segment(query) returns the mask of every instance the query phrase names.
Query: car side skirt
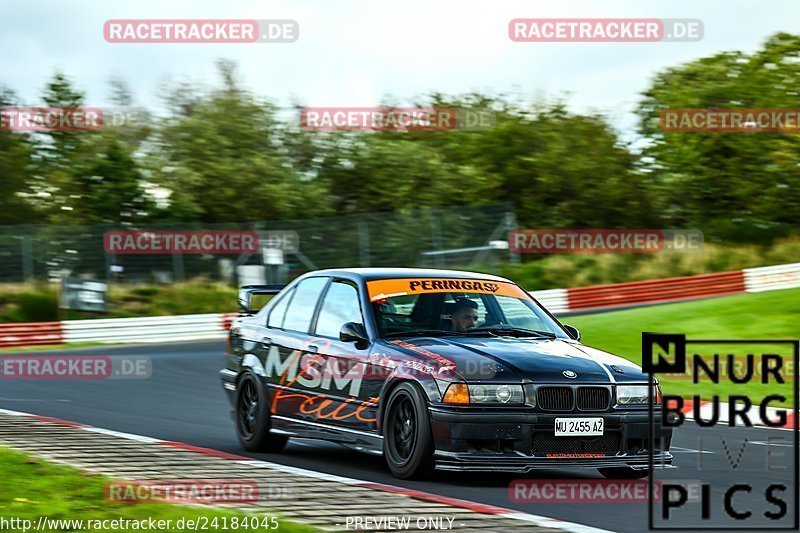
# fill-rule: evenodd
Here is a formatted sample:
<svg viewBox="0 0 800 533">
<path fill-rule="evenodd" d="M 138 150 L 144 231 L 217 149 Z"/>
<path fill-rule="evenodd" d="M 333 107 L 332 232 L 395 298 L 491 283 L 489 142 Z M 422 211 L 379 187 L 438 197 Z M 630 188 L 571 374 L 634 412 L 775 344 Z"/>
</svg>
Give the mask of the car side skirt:
<svg viewBox="0 0 800 533">
<path fill-rule="evenodd" d="M 269 431 L 277 434 L 295 437 L 325 440 L 356 447 L 365 451 L 373 453 L 377 451 L 382 453 L 382 445 L 383 437 L 378 434 L 303 420 L 285 416 L 273 415 L 270 418 L 272 426 Z"/>
</svg>

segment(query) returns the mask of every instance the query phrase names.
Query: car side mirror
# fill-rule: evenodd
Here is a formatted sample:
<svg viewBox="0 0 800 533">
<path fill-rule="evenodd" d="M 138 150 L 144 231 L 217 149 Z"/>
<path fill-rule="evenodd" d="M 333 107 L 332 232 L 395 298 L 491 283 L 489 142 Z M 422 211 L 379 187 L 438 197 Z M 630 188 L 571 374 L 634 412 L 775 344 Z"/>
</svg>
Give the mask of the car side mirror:
<svg viewBox="0 0 800 533">
<path fill-rule="evenodd" d="M 570 337 L 577 341 L 580 341 L 581 337 L 579 330 L 573 326 L 564 324 L 563 326 L 564 328 L 567 332 Z"/>
<path fill-rule="evenodd" d="M 355 342 L 357 347 L 360 347 L 368 344 L 369 340 L 362 324 L 351 322 L 346 322 L 340 330 L 339 337 L 342 342 Z"/>
</svg>

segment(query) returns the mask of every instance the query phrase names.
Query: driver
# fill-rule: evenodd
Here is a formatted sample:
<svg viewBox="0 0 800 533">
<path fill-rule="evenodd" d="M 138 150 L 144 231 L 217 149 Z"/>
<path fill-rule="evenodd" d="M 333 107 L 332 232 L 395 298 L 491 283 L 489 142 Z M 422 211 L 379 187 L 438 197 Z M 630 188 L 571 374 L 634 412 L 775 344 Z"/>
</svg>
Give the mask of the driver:
<svg viewBox="0 0 800 533">
<path fill-rule="evenodd" d="M 454 308 L 451 318 L 451 331 L 465 332 L 476 327 L 479 318 L 478 313 L 478 305 L 475 301 L 465 298 L 460 298 L 455 301 Z"/>
</svg>

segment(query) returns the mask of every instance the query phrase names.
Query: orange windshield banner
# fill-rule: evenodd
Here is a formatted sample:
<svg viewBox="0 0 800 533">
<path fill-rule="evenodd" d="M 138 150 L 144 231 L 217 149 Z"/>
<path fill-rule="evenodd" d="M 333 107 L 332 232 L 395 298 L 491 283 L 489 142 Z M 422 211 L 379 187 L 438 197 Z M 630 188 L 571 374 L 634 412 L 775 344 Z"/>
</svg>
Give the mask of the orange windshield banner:
<svg viewBox="0 0 800 533">
<path fill-rule="evenodd" d="M 526 299 L 530 296 L 522 289 L 515 284 L 507 282 L 453 278 L 411 278 L 407 279 L 389 279 L 369 281 L 367 285 L 370 301 L 412 294 L 452 292 L 463 293 L 475 293 L 494 294 Z"/>
</svg>

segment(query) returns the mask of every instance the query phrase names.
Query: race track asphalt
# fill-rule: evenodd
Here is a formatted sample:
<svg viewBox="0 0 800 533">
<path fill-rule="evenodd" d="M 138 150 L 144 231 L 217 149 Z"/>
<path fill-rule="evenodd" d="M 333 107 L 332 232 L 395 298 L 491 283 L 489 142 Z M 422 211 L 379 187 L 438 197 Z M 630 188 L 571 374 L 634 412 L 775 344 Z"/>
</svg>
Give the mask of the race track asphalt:
<svg viewBox="0 0 800 533">
<path fill-rule="evenodd" d="M 424 482 L 398 480 L 391 476 L 381 458 L 364 454 L 330 443 L 306 440 L 293 440 L 282 454 L 249 454 L 239 448 L 229 416 L 229 407 L 216 373 L 223 367 L 224 340 L 180 343 L 98 347 L 42 352 L 42 355 L 74 355 L 149 356 L 153 364 L 153 374 L 147 379 L 123 380 L 43 380 L 0 379 L 0 408 L 37 414 L 119 431 L 190 444 L 327 473 L 406 487 L 466 500 L 504 507 L 615 531 L 635 532 L 647 530 L 647 505 L 642 503 L 516 502 L 509 497 L 509 483 L 521 477 L 507 474 L 436 473 L 433 479 Z M 679 468 L 658 474 L 662 480 L 694 480 L 689 494 L 699 494 L 699 482 L 709 483 L 711 519 L 700 519 L 699 503 L 690 503 L 674 513 L 669 526 L 678 528 L 715 526 L 727 529 L 745 526 L 769 527 L 792 524 L 797 496 L 793 478 L 793 432 L 763 428 L 721 427 L 701 429 L 691 424 L 678 429 L 672 446 Z M 754 513 L 750 521 L 728 521 L 724 515 L 724 489 L 735 483 L 749 483 L 753 488 L 752 494 L 739 493 L 732 498 L 737 509 L 749 509 Z M 775 493 L 788 503 L 788 517 L 780 521 L 770 521 L 762 514 L 778 508 L 765 500 L 764 491 L 770 483 L 787 484 L 788 491 Z M 526 480 L 601 479 L 595 471 L 553 470 L 523 476 Z M 402 510 L 376 509 L 375 514 L 402 514 Z M 660 517 L 661 505 L 657 503 L 654 510 Z M 37 356 L 34 351 L 23 356 Z"/>
</svg>

